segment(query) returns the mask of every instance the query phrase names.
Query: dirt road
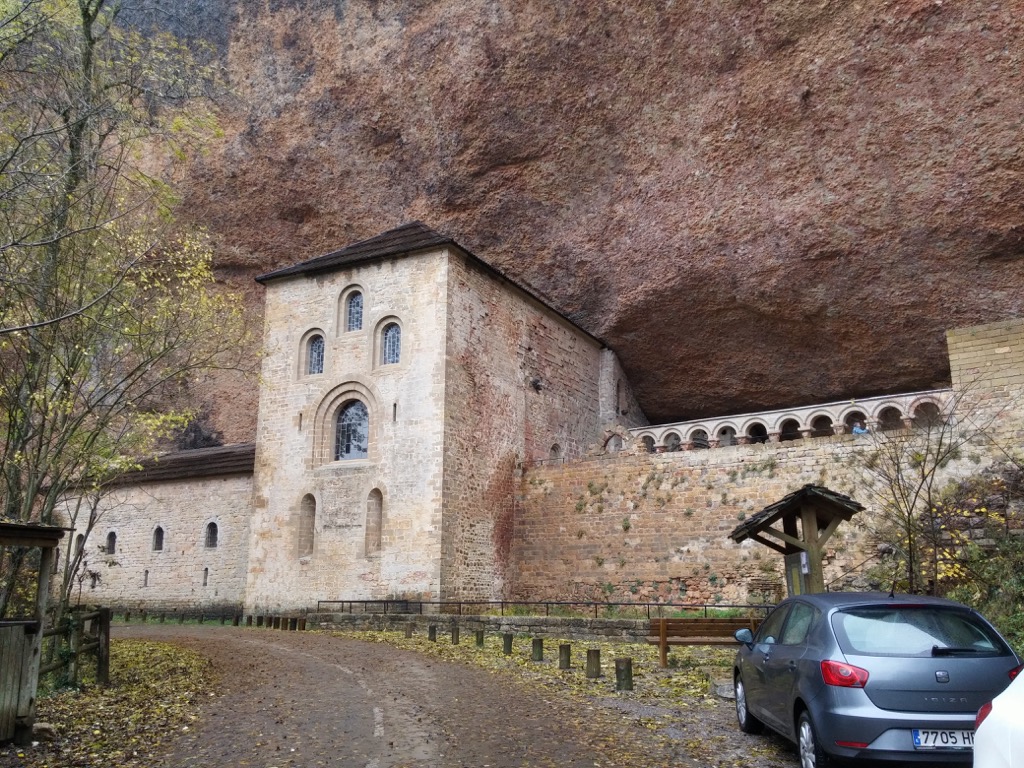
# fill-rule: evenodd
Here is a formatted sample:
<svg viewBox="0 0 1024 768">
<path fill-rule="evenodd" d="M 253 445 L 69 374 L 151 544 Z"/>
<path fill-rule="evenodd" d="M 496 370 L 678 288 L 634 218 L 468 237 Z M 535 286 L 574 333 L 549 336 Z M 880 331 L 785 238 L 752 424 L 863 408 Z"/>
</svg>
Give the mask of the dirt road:
<svg viewBox="0 0 1024 768">
<path fill-rule="evenodd" d="M 340 766 L 347 768 L 417 768 L 459 766 L 470 768 L 510 768 L 556 766 L 563 768 L 690 766 L 747 766 L 751 768 L 792 768 L 796 760 L 776 745 L 739 734 L 729 705 L 689 712 L 683 704 L 672 728 L 653 727 L 651 707 L 635 706 L 627 700 L 581 702 L 510 676 L 459 664 L 453 664 L 379 643 L 365 643 L 318 633 L 280 633 L 216 627 L 135 626 L 116 628 L 115 636 L 165 640 L 191 647 L 210 657 L 222 676 L 222 688 L 205 704 L 201 720 L 181 733 L 165 763 L 168 768 L 254 766 L 261 768 Z"/>
</svg>

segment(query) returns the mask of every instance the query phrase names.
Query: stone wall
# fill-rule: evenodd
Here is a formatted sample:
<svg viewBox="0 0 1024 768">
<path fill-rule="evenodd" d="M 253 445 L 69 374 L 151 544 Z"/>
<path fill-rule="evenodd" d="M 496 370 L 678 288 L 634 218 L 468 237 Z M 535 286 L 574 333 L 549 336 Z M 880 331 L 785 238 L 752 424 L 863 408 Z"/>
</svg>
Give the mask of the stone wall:
<svg viewBox="0 0 1024 768">
<path fill-rule="evenodd" d="M 192 610 L 202 608 L 234 609 L 242 605 L 246 578 L 252 482 L 251 474 L 222 477 L 194 478 L 119 487 L 106 497 L 96 525 L 84 543 L 87 570 L 99 574 L 95 583 L 86 572 L 79 592 L 82 602 L 146 607 L 150 610 Z M 206 547 L 206 529 L 211 522 L 217 526 L 216 547 Z M 105 550 L 110 532 L 116 535 L 116 551 L 109 555 Z M 158 526 L 163 532 L 162 549 L 154 549 L 154 534 Z M 79 534 L 76 530 L 65 541 L 73 547 Z"/>
<path fill-rule="evenodd" d="M 602 371 L 615 369 L 600 343 L 473 260 L 453 257 L 450 262 L 448 301 L 449 330 L 447 356 L 444 462 L 444 521 L 442 559 L 443 599 L 500 596 L 510 561 L 518 465 L 525 459 L 548 459 L 552 454 L 576 458 L 601 435 L 601 401 L 610 397 L 601 390 Z M 633 398 L 627 384 L 622 384 L 624 398 Z"/>
<path fill-rule="evenodd" d="M 259 611 L 306 605 L 318 598 L 375 598 L 401 596 L 436 597 L 440 589 L 440 548 L 446 317 L 447 259 L 443 250 L 362 264 L 323 275 L 274 280 L 267 283 L 265 349 L 262 372 L 249 578 L 246 597 L 247 610 Z M 333 460 L 334 423 L 339 409 L 352 400 L 363 401 L 369 412 L 368 458 Z M 398 321 L 402 331 L 400 363 L 381 365 L 379 341 L 384 322 Z M 306 375 L 301 365 L 305 340 L 315 331 L 326 339 L 323 374 Z M 345 296 L 354 287 L 363 292 L 363 328 L 349 332 L 344 325 Z M 312 554 L 302 554 L 300 526 L 304 503 L 315 517 Z M 366 537 L 376 494 L 382 500 L 379 547 Z"/>
</svg>

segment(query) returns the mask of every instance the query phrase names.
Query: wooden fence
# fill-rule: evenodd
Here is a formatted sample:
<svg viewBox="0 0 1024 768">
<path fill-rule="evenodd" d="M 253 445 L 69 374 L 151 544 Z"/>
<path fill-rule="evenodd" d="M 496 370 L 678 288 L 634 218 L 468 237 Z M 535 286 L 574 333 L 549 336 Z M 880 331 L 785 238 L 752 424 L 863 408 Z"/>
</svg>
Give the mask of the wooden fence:
<svg viewBox="0 0 1024 768">
<path fill-rule="evenodd" d="M 43 661 L 38 672 L 41 678 L 45 675 L 54 675 L 55 685 L 75 685 L 80 682 L 83 666 L 89 656 L 94 657 L 97 683 L 103 685 L 109 684 L 109 661 L 111 610 L 106 607 L 87 612 L 75 611 L 67 615 L 59 625 L 43 631 Z"/>
</svg>

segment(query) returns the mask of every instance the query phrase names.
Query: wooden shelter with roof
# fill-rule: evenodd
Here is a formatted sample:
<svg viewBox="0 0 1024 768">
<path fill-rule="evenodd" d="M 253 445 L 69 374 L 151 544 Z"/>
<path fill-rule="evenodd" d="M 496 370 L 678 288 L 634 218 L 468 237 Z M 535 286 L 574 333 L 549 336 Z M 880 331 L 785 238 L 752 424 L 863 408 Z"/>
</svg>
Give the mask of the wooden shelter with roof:
<svg viewBox="0 0 1024 768">
<path fill-rule="evenodd" d="M 738 543 L 750 538 L 786 556 L 786 572 L 790 593 L 811 592 L 825 592 L 822 558 L 824 547 L 841 522 L 850 520 L 854 514 L 863 510 L 864 506 L 849 497 L 822 486 L 807 484 L 757 513 L 735 528 L 729 535 L 732 540 Z"/>
<path fill-rule="evenodd" d="M 42 629 L 56 548 L 65 531 L 58 527 L 8 522 L 0 522 L 0 548 L 40 549 L 35 599 L 31 614 L 9 619 L 0 620 L 0 743 L 14 739 L 21 745 L 30 737 L 35 717 L 35 704 L 40 664 Z"/>
</svg>

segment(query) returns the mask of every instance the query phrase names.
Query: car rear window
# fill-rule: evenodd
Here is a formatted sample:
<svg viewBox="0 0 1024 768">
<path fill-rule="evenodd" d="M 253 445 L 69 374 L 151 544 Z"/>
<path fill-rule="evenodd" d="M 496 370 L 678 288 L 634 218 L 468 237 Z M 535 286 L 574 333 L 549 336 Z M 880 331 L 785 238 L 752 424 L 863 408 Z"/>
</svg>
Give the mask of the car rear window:
<svg viewBox="0 0 1024 768">
<path fill-rule="evenodd" d="M 940 606 L 877 606 L 846 609 L 833 614 L 832 624 L 841 648 L 846 653 L 885 656 L 997 656 L 1010 654 L 1009 649 L 999 636 L 974 614 Z"/>
</svg>

